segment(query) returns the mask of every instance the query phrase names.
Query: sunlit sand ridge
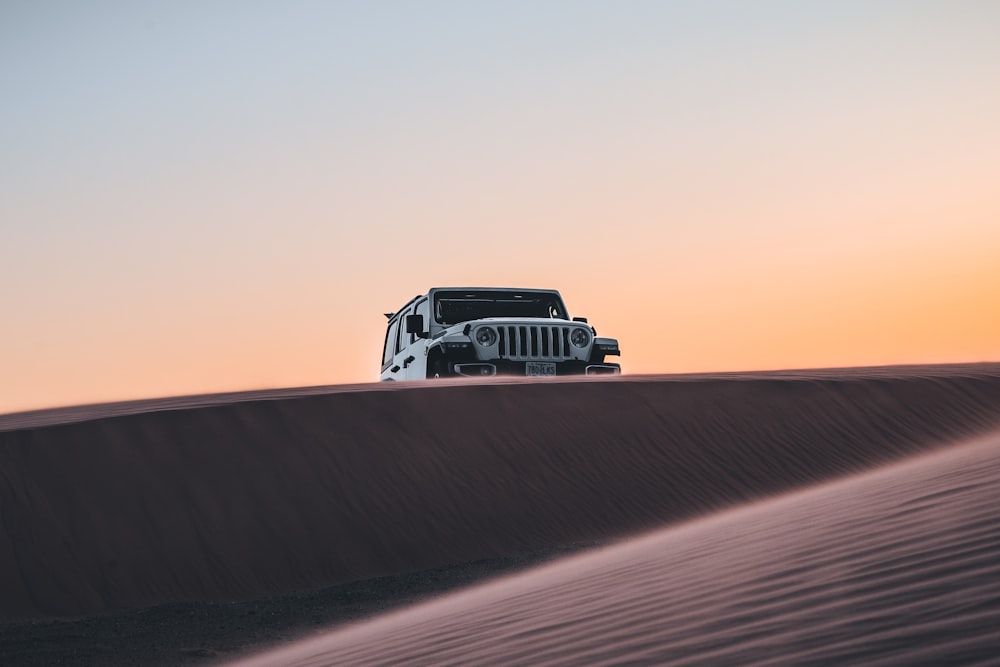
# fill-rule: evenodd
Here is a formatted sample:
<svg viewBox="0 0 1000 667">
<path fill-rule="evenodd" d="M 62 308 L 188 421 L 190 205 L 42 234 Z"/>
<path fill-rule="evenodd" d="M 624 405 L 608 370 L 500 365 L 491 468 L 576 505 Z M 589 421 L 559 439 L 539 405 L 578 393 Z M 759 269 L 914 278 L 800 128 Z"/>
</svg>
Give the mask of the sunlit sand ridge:
<svg viewBox="0 0 1000 667">
<path fill-rule="evenodd" d="M 599 597 L 630 621 L 615 631 L 660 650 L 708 658 L 699 639 L 714 630 L 713 647 L 748 645 L 739 611 L 764 619 L 760 639 L 783 636 L 799 642 L 766 619 L 776 608 L 784 619 L 823 608 L 824 628 L 868 622 L 823 597 L 851 590 L 836 578 L 870 556 L 877 572 L 883 555 L 912 582 L 899 589 L 919 606 L 938 575 L 908 559 L 937 550 L 962 579 L 964 534 L 993 485 L 967 486 L 971 471 L 959 467 L 942 482 L 892 472 L 879 486 L 857 486 L 858 504 L 850 493 L 813 489 L 823 501 L 761 506 L 741 521 L 712 515 L 955 446 L 1000 429 L 1000 365 L 979 365 L 622 378 L 597 381 L 452 383 L 299 390 L 198 397 L 0 416 L 0 621 L 8 624 L 9 656 L 38 656 L 24 636 L 40 634 L 38 620 L 78 618 L 163 605 L 251 601 L 273 611 L 269 596 L 295 596 L 337 585 L 605 543 L 699 518 L 728 527 L 681 539 L 693 527 L 622 547 L 626 565 L 571 561 L 522 580 L 524 610 L 506 597 L 512 584 L 471 593 L 460 615 L 481 619 L 480 627 L 531 636 L 520 659 L 594 659 L 643 647 L 593 630 L 592 645 L 579 634 L 608 609 L 586 606 Z M 433 621 L 428 607 L 426 632 L 463 645 L 466 654 L 441 652 L 447 643 L 405 644 L 351 645 L 358 660 L 387 661 L 424 655 L 498 661 L 518 660 L 448 620 Z M 182 646 L 223 646 L 227 656 L 263 642 L 256 629 L 218 609 L 229 625 L 189 624 Z M 646 572 L 649 597 L 624 578 L 610 591 L 586 578 L 614 580 L 617 570 Z M 95 626 L 46 626 L 57 641 L 90 636 Z M 510 614 L 494 618 L 468 600 L 488 594 Z M 937 488 L 938 495 L 919 496 L 912 511 L 890 510 L 900 497 Z M 716 583 L 727 597 L 746 589 L 743 606 L 712 602 Z M 108 663 L 116 655 L 95 638 L 92 661 Z M 838 643 L 815 622 L 814 650 Z M 931 539 L 935 516 L 960 532 Z M 957 600 L 993 612 L 957 585 Z M 591 596 L 560 598 L 560 581 Z M 855 599 L 858 610 L 871 603 L 882 609 L 878 596 Z M 107 637 L 128 643 L 114 619 Z M 672 617 L 671 635 L 649 629 Z M 557 653 L 579 643 L 595 654 Z M 899 529 L 900 546 L 881 545 Z M 387 605 L 396 597 L 391 585 L 383 591 Z M 811 572 L 799 580 L 793 562 Z M 774 585 L 774 600 L 757 589 Z M 153 652 L 135 658 L 153 665 Z M 941 459 L 941 471 L 960 460 Z"/>
</svg>

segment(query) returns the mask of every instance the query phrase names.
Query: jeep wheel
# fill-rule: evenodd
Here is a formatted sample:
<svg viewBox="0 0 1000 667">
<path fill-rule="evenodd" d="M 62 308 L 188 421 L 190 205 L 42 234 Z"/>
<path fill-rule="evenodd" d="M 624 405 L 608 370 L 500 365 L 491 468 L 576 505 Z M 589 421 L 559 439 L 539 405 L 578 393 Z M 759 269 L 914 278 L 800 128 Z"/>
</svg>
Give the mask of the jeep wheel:
<svg viewBox="0 0 1000 667">
<path fill-rule="evenodd" d="M 427 374 L 427 378 L 430 379 L 446 377 L 448 364 L 441 356 L 436 356 L 428 361 Z"/>
</svg>

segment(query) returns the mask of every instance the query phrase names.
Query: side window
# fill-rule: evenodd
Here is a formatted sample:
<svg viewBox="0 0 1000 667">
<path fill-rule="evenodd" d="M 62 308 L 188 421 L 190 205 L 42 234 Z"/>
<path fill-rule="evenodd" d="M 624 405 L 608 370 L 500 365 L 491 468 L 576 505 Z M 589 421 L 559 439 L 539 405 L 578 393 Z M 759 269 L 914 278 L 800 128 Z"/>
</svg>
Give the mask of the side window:
<svg viewBox="0 0 1000 667">
<path fill-rule="evenodd" d="M 425 329 L 429 331 L 430 323 L 430 311 L 428 299 L 424 299 L 416 304 L 414 314 L 422 316 Z M 410 336 L 410 342 L 413 343 L 416 339 L 416 335 L 411 333 Z"/>
<path fill-rule="evenodd" d="M 394 346 L 396 342 L 400 319 L 397 318 L 389 324 L 387 331 L 384 349 L 383 362 L 383 366 L 388 365 L 392 360 L 394 352 Z"/>
<path fill-rule="evenodd" d="M 397 353 L 402 351 L 408 344 L 409 338 L 405 331 L 405 320 L 408 315 L 412 314 L 412 309 L 407 309 L 397 318 L 398 330 L 396 349 Z"/>
</svg>

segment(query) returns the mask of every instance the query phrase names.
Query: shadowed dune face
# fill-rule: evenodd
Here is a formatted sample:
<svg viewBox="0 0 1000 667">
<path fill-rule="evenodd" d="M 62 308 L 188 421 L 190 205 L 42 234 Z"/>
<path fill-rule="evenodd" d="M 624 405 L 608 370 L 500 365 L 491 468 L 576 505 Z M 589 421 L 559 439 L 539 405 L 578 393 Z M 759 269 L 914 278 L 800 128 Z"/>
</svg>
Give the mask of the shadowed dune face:
<svg viewBox="0 0 1000 667">
<path fill-rule="evenodd" d="M 557 563 L 392 614 L 239 663 L 242 667 L 395 664 L 942 664 L 995 662 L 1000 641 L 1000 462 L 1000 432 L 990 440 L 725 513 Z"/>
<path fill-rule="evenodd" d="M 429 385 L 264 397 L 222 405 L 210 396 L 200 408 L 188 397 L 184 408 L 66 423 L 0 431 L 0 619 L 74 615 L 174 601 L 247 599 L 575 543 L 604 541 L 867 468 L 1000 427 L 1000 371 L 994 366 L 951 368 L 676 378 L 622 378 L 609 381 Z"/>
</svg>

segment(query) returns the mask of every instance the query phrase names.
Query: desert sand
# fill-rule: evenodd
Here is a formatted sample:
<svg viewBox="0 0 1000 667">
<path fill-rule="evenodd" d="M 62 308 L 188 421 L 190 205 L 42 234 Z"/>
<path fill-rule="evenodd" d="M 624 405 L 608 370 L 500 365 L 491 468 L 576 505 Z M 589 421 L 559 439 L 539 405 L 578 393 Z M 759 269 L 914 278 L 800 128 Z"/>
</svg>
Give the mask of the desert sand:
<svg viewBox="0 0 1000 667">
<path fill-rule="evenodd" d="M 5 664 L 201 664 L 222 656 L 258 664 L 697 663 L 959 660 L 989 659 L 1000 642 L 1000 514 L 1000 364 L 488 383 L 451 382 L 302 389 L 78 407 L 0 416 L 0 655 Z M 545 558 L 547 565 L 476 585 L 490 576 Z M 252 654 L 266 643 L 312 636 L 259 657 Z M 416 600 L 459 584 L 466 590 L 421 603 Z M 288 623 L 304 607 L 313 623 Z M 397 610 L 342 626 L 396 604 Z M 263 619 L 232 621 L 248 609 Z M 552 558 L 594 544 L 599 550 Z M 175 616 L 203 619 L 185 626 Z"/>
<path fill-rule="evenodd" d="M 514 664 L 568 665 L 655 664 L 943 664 L 996 662 L 1000 654 L 1000 432 L 987 442 L 891 469 L 694 522 L 431 602 L 238 663 L 243 667 L 274 665 Z"/>
</svg>

